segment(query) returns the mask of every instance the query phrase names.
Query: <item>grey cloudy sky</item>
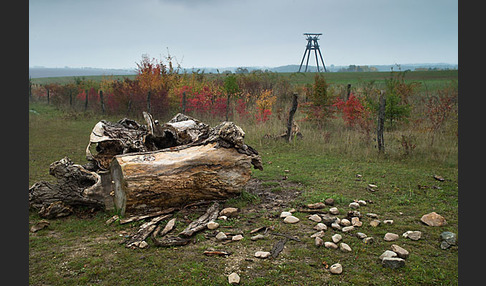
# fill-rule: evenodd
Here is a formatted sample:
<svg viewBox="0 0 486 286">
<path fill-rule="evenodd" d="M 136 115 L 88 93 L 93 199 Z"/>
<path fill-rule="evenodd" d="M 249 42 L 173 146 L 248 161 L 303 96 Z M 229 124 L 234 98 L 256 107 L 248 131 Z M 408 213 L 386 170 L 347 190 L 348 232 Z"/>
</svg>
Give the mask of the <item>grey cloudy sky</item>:
<svg viewBox="0 0 486 286">
<path fill-rule="evenodd" d="M 304 32 L 322 33 L 319 43 L 326 65 L 367 65 L 421 63 L 458 63 L 458 0 L 444 0 L 225 0 L 141 0 L 137 1 L 123 0 L 29 0 L 29 66 L 65 67 L 135 68 L 144 53 L 156 58 L 166 57 L 168 50 L 184 68 L 199 67 L 261 66 L 272 67 L 291 64 L 300 64 L 306 43 Z M 309 64 L 316 64 L 312 57 Z"/>
</svg>

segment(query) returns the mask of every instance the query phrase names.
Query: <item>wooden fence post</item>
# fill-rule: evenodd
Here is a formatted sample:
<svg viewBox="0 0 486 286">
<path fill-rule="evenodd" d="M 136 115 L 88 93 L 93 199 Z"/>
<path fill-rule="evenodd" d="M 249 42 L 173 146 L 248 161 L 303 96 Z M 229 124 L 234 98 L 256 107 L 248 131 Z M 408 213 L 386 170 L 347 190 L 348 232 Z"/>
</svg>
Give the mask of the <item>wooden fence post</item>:
<svg viewBox="0 0 486 286">
<path fill-rule="evenodd" d="M 103 91 L 101 90 L 100 89 L 99 94 L 100 100 L 102 112 L 102 114 L 105 114 L 105 108 L 103 95 Z"/>
<path fill-rule="evenodd" d="M 379 153 L 381 153 L 385 151 L 384 138 L 384 132 L 385 114 L 386 100 L 385 96 L 384 91 L 381 91 L 379 102 L 378 122 L 377 127 L 377 141 Z"/>
<path fill-rule="evenodd" d="M 85 102 L 84 111 L 86 111 L 88 107 L 88 103 L 89 89 L 86 89 L 85 92 Z"/>
<path fill-rule="evenodd" d="M 298 97 L 297 93 L 293 93 L 293 99 L 292 106 L 289 112 L 289 118 L 287 124 L 287 133 L 285 138 L 287 142 L 290 142 L 291 140 L 292 127 L 293 123 L 293 118 L 295 113 L 297 109 L 298 103 Z"/>
<path fill-rule="evenodd" d="M 186 92 L 184 91 L 182 95 L 182 114 L 185 114 L 186 110 Z"/>
</svg>

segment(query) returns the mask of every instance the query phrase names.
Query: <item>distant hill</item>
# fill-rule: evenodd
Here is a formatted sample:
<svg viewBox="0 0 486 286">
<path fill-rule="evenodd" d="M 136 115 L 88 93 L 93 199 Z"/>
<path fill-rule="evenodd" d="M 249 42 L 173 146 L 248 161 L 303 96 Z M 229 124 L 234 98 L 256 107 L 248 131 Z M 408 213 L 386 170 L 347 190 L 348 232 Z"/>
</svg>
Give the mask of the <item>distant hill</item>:
<svg viewBox="0 0 486 286">
<path fill-rule="evenodd" d="M 33 67 L 29 67 L 29 77 L 34 78 L 55 77 L 78 76 L 90 76 L 113 75 L 132 75 L 136 74 L 136 69 L 120 69 L 84 68 L 71 68 L 67 67 L 61 68 Z M 250 72 L 257 70 L 275 72 L 297 72 L 299 69 L 299 65 L 283 65 L 285 66 L 273 67 L 232 67 L 216 68 L 212 67 L 188 68 L 183 68 L 183 72 L 191 73 L 193 72 L 218 73 L 233 72 Z M 376 71 L 392 71 L 390 70 L 399 71 L 411 70 L 413 71 L 417 69 L 421 70 L 434 69 L 458 69 L 458 64 L 436 63 L 418 63 L 420 64 L 368 65 L 366 66 L 376 68 Z M 351 66 L 342 66 L 326 65 L 327 72 L 337 72 L 347 70 Z M 313 72 L 317 71 L 317 66 L 308 66 L 307 72 Z M 303 72 L 305 68 L 304 65 L 301 70 Z"/>
<path fill-rule="evenodd" d="M 36 67 L 29 67 L 29 77 L 34 78 L 54 77 L 77 76 L 115 75 L 127 75 L 136 74 L 136 70 L 122 69 L 113 69 L 91 68 L 88 67 L 84 68 L 71 68 L 67 67 L 63 68 L 58 68 Z"/>
</svg>

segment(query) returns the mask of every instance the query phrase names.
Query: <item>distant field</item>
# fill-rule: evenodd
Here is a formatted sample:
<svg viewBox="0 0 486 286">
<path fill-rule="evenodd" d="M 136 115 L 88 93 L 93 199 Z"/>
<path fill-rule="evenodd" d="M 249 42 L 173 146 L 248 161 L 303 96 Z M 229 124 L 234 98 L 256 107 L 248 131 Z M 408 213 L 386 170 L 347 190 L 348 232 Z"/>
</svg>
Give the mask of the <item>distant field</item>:
<svg viewBox="0 0 486 286">
<path fill-rule="evenodd" d="M 376 85 L 384 84 L 385 80 L 390 77 L 390 72 L 329 72 L 331 73 L 325 73 L 326 81 L 331 84 L 340 84 L 345 85 L 349 83 L 353 85 L 353 86 L 371 82 L 373 81 Z M 414 81 L 422 83 L 421 89 L 434 88 L 438 85 L 452 81 L 458 81 L 458 70 L 443 70 L 441 71 L 410 71 L 405 74 L 405 81 L 408 82 Z M 288 79 L 292 85 L 308 84 L 313 84 L 315 73 L 273 73 L 276 77 Z M 43 84 L 52 83 L 65 84 L 70 82 L 74 82 L 75 77 L 71 76 L 69 77 L 57 77 L 33 78 L 32 81 L 35 84 Z M 100 81 L 110 76 L 84 76 L 85 79 L 96 81 Z M 136 75 L 114 75 L 110 78 L 117 79 L 127 78 L 134 79 Z M 225 76 L 221 74 L 206 74 L 210 80 L 214 77 Z"/>
</svg>

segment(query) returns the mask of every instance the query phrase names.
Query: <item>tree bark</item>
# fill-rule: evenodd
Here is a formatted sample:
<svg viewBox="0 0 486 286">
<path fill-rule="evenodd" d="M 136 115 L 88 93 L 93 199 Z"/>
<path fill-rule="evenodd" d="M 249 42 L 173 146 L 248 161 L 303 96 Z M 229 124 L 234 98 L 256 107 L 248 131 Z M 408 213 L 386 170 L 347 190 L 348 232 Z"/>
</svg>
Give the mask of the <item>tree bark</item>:
<svg viewBox="0 0 486 286">
<path fill-rule="evenodd" d="M 293 118 L 297 109 L 298 103 L 298 96 L 295 92 L 293 95 L 293 97 L 292 106 L 289 112 L 289 118 L 287 124 L 287 132 L 285 138 L 286 141 L 289 142 L 291 141 L 292 134 Z"/>
<path fill-rule="evenodd" d="M 382 90 L 380 97 L 380 102 L 378 115 L 377 134 L 377 141 L 379 153 L 381 153 L 385 152 L 384 137 L 384 130 L 386 103 L 386 99 L 383 91 Z"/>
</svg>

